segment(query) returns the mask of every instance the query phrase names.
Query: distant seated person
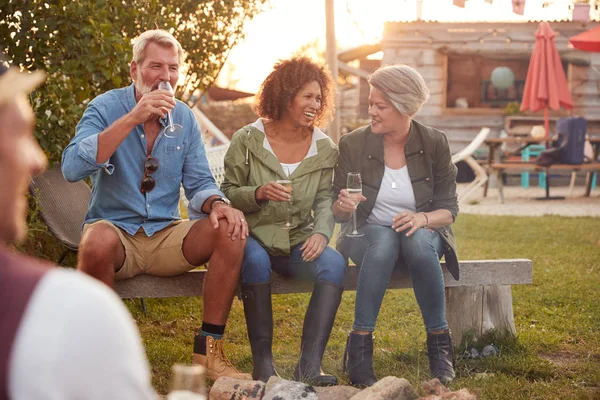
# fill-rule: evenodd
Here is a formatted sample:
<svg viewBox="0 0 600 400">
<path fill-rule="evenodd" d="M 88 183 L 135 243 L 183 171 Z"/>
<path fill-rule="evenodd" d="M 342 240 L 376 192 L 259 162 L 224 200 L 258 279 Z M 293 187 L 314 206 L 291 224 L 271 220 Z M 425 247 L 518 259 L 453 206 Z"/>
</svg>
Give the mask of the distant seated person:
<svg viewBox="0 0 600 400">
<path fill-rule="evenodd" d="M 285 276 L 314 282 L 314 287 L 304 322 L 299 360 L 294 373 L 295 380 L 323 386 L 336 384 L 338 379 L 321 371 L 321 363 L 342 295 L 345 261 L 337 251 L 327 245 L 333 232 L 334 222 L 331 210 L 333 169 L 337 160 L 337 148 L 330 138 L 316 127 L 327 122 L 332 107 L 335 87 L 330 75 L 324 67 L 303 56 L 279 62 L 263 83 L 257 101 L 258 120 L 235 133 L 225 159 L 225 178 L 221 188 L 235 206 L 245 213 L 251 234 L 247 241 L 242 268 L 242 297 L 254 365 L 253 379 L 265 381 L 276 375 L 272 358 L 273 323 L 270 276 L 273 270 Z"/>
<path fill-rule="evenodd" d="M 125 279 L 141 274 L 164 276 L 180 274 L 211 261 L 204 283 L 204 312 L 201 330 L 194 340 L 193 362 L 205 365 L 209 379 L 215 379 L 221 376 L 249 378 L 249 374 L 240 374 L 225 357 L 221 340 L 237 285 L 247 234 L 247 225 L 241 212 L 232 208 L 217 186 L 209 168 L 199 126 L 190 108 L 174 98 L 171 90 L 158 88 L 164 82 L 176 87 L 184 54 L 178 41 L 166 31 L 152 30 L 145 32 L 135 41 L 130 69 L 133 84 L 101 95 L 91 101 L 77 127 L 76 134 L 63 153 L 62 172 L 68 181 L 77 181 L 90 176 L 93 186 L 92 197 L 83 230 L 78 259 L 78 269 L 112 286 L 114 279 Z M 180 189 L 182 184 L 190 205 L 190 216 L 199 220 L 181 220 L 179 211 Z M 181 132 L 173 132 L 168 125 L 173 122 L 182 126 Z"/>
<path fill-rule="evenodd" d="M 144 400 L 157 399 L 151 385 L 150 372 L 139 335 L 130 315 L 118 297 L 104 285 L 78 272 L 61 268 L 15 253 L 6 245 L 23 239 L 26 234 L 27 188 L 32 176 L 42 171 L 46 164 L 46 158 L 33 136 L 34 116 L 26 95 L 44 80 L 41 72 L 30 74 L 18 72 L 17 68 L 8 69 L 0 59 L 0 179 L 2 183 L 0 194 L 0 305 L 0 399 L 15 400 L 87 399 L 98 400 Z"/>
<path fill-rule="evenodd" d="M 456 186 L 457 169 L 452 162 L 447 138 L 444 133 L 415 121 L 412 117 L 428 99 L 429 91 L 421 75 L 408 65 L 382 67 L 370 76 L 369 112 L 371 124 L 343 136 L 340 141 L 340 158 L 335 170 L 334 193 L 338 196 L 332 208 L 337 221 L 343 222 L 337 248 L 360 267 L 357 289 L 353 329 L 348 338 L 346 349 L 346 369 L 352 384 L 368 387 L 377 381 L 372 366 L 373 344 L 373 333 L 387 285 L 395 268 L 407 267 L 425 325 L 431 374 L 445 385 L 455 378 L 452 342 L 445 313 L 444 282 L 439 258 L 444 256 L 448 269 L 457 280 L 459 276 L 455 242 L 450 226 L 458 213 Z M 348 173 L 360 173 L 362 180 L 362 196 L 352 194 L 347 183 Z M 356 210 L 357 237 L 346 236 L 354 231 L 352 211 Z"/>
</svg>

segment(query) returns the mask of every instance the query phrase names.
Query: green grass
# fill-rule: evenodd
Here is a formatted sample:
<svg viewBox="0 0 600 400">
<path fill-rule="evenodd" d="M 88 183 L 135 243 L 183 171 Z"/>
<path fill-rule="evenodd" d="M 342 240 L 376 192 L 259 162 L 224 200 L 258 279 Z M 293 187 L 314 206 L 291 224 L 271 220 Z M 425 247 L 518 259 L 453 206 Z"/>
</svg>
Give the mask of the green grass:
<svg viewBox="0 0 600 400">
<path fill-rule="evenodd" d="M 600 399 L 600 251 L 600 218 L 528 217 L 498 217 L 462 215 L 454 226 L 459 248 L 460 259 L 528 258 L 534 261 L 534 284 L 513 286 L 515 322 L 518 338 L 495 337 L 492 333 L 475 344 L 480 348 L 492 341 L 500 348 L 501 356 L 476 360 L 457 360 L 457 379 L 452 388 L 466 387 L 482 399 Z M 416 387 L 429 378 L 423 325 L 413 293 L 408 290 L 393 290 L 387 292 L 378 321 L 374 367 L 379 378 L 392 375 L 406 378 Z M 161 392 L 167 392 L 170 366 L 176 362 L 188 362 L 191 356 L 193 331 L 201 324 L 201 299 L 147 300 L 148 314 L 143 316 L 137 302 L 127 302 L 139 325 L 152 367 L 155 387 Z M 274 349 L 276 367 L 283 377 L 290 378 L 297 359 L 304 312 L 309 300 L 309 295 L 276 295 L 273 301 L 275 326 Z M 346 337 L 352 323 L 355 292 L 346 292 L 343 298 L 324 360 L 324 369 L 346 381 L 341 366 Z M 226 333 L 226 352 L 239 369 L 250 372 L 253 366 L 246 335 L 242 304 L 235 299 Z"/>
<path fill-rule="evenodd" d="M 459 248 L 459 259 L 527 258 L 533 260 L 535 282 L 531 285 L 517 285 L 512 288 L 517 338 L 497 337 L 492 333 L 475 344 L 480 349 L 491 341 L 500 348 L 501 356 L 475 360 L 457 360 L 457 380 L 451 387 L 456 389 L 465 387 L 482 399 L 600 399 L 600 218 L 530 217 L 506 217 L 461 215 L 454 226 Z M 143 316 L 137 301 L 126 302 L 138 323 L 152 368 L 154 385 L 161 394 L 168 391 L 170 368 L 174 362 L 190 362 L 193 333 L 201 325 L 202 301 L 196 298 L 147 299 L 148 314 Z M 380 314 L 376 333 L 375 370 L 379 378 L 390 375 L 406 378 L 416 387 L 429 378 L 423 325 L 413 293 L 409 290 L 393 290 L 387 292 Z M 273 301 L 275 327 L 274 350 L 276 368 L 283 377 L 290 378 L 297 360 L 304 313 L 309 300 L 309 295 L 276 295 Z M 346 337 L 352 323 L 355 292 L 346 292 L 343 298 L 324 359 L 324 369 L 347 381 L 341 367 Z M 240 370 L 251 372 L 252 364 L 241 302 L 235 299 L 226 333 L 226 353 Z"/>
</svg>

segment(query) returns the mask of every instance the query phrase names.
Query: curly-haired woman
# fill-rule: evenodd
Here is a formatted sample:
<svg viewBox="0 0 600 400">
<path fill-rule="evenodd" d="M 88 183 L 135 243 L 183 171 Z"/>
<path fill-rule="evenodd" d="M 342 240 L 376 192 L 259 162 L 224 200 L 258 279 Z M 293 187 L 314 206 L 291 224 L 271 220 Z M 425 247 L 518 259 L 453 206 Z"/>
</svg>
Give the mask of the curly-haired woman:
<svg viewBox="0 0 600 400">
<path fill-rule="evenodd" d="M 332 176 L 338 153 L 335 144 L 315 126 L 327 122 L 333 102 L 334 90 L 331 77 L 324 67 L 304 57 L 297 57 L 277 63 L 262 85 L 257 100 L 257 113 L 261 118 L 235 133 L 225 159 L 225 178 L 221 188 L 234 206 L 245 213 L 251 235 L 247 240 L 242 268 L 242 291 L 245 315 L 254 364 L 253 379 L 265 381 L 276 374 L 272 359 L 273 318 L 272 313 L 270 277 L 271 270 L 296 279 L 314 281 L 314 287 L 305 317 L 299 359 L 294 375 L 294 379 L 321 386 L 337 384 L 336 377 L 322 373 L 321 362 L 341 298 L 345 264 L 343 257 L 327 244 L 333 232 L 334 221 L 331 209 L 332 195 Z M 291 180 L 291 193 L 283 186 Z"/>
</svg>

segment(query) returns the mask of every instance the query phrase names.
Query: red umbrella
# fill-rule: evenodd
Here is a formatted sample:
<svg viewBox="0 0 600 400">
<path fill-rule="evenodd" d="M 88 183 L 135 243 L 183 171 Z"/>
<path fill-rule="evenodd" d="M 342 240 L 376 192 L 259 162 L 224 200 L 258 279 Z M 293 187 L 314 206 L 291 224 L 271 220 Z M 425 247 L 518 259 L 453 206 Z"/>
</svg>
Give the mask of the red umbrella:
<svg viewBox="0 0 600 400">
<path fill-rule="evenodd" d="M 521 111 L 530 111 L 534 112 L 544 109 L 546 138 L 549 134 L 548 108 L 556 110 L 562 108 L 573 109 L 573 101 L 569 90 L 567 81 L 560 57 L 554 41 L 556 34 L 547 22 L 541 22 L 536 34 L 536 43 L 530 61 L 525 84 L 521 106 Z"/>
<path fill-rule="evenodd" d="M 570 38 L 569 42 L 577 49 L 588 52 L 600 52 L 600 26 L 594 28 L 581 33 Z"/>
</svg>

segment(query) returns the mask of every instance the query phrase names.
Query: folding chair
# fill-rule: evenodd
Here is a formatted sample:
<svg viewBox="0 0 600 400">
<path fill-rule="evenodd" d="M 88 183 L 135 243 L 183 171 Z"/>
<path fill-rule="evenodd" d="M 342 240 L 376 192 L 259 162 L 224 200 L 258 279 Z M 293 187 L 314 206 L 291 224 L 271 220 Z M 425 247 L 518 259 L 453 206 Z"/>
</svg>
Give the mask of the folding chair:
<svg viewBox="0 0 600 400">
<path fill-rule="evenodd" d="M 482 145 L 489 134 L 490 128 L 484 127 L 467 147 L 452 156 L 452 162 L 455 164 L 461 161 L 465 161 L 473 171 L 475 174 L 475 178 L 467 187 L 459 197 L 459 201 L 463 202 L 476 190 L 481 187 L 487 182 L 488 178 L 486 171 L 471 155 Z"/>
</svg>

